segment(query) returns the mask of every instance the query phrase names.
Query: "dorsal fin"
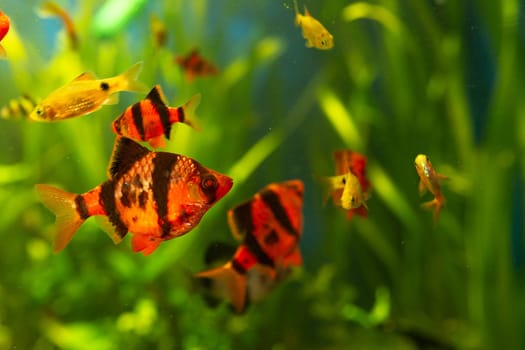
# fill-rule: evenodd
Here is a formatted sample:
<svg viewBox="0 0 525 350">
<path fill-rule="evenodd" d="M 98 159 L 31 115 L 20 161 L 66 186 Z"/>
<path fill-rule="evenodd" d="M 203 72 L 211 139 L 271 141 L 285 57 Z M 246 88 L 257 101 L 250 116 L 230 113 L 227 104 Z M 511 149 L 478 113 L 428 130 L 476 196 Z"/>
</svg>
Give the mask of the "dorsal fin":
<svg viewBox="0 0 525 350">
<path fill-rule="evenodd" d="M 85 72 L 83 73 L 82 73 L 72 80 L 72 82 L 79 81 L 85 81 L 92 80 L 96 80 L 96 78 L 94 74 L 90 72 Z"/>
<path fill-rule="evenodd" d="M 108 174 L 111 179 L 114 179 L 125 173 L 140 159 L 150 153 L 148 149 L 128 138 L 124 137 L 119 137 L 116 142 L 113 150 L 112 159 Z"/>
<path fill-rule="evenodd" d="M 155 104 L 159 104 L 166 105 L 164 95 L 160 86 L 161 85 L 155 85 L 152 89 L 148 94 L 145 99 L 152 101 Z"/>
<path fill-rule="evenodd" d="M 304 6 L 304 15 L 307 16 L 311 16 L 305 4 Z"/>
</svg>

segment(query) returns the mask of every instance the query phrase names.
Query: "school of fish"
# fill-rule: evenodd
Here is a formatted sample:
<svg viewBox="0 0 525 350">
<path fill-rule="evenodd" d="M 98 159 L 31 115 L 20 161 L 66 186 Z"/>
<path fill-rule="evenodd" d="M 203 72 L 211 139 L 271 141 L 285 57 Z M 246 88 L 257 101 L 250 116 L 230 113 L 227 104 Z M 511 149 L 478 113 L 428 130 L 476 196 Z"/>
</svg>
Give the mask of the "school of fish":
<svg viewBox="0 0 525 350">
<path fill-rule="evenodd" d="M 108 169 L 108 179 L 86 192 L 77 195 L 47 184 L 36 184 L 36 190 L 43 204 L 56 215 L 54 249 L 58 253 L 68 245 L 81 225 L 92 216 L 97 217 L 101 227 L 117 245 L 129 232 L 131 236 L 131 250 L 146 255 L 152 254 L 163 242 L 184 235 L 197 227 L 207 212 L 231 190 L 234 180 L 228 176 L 201 164 L 196 160 L 180 154 L 150 150 L 139 143 L 147 143 L 154 149 L 165 147 L 170 137 L 173 123 L 182 123 L 198 130 L 195 113 L 202 96 L 198 92 L 181 106 L 172 107 L 168 104 L 159 84 L 152 87 L 144 98 L 128 106 L 110 125 L 116 137 Z M 245 312 L 247 305 L 262 299 L 291 274 L 294 268 L 303 265 L 300 245 L 303 229 L 303 208 L 304 182 L 299 179 L 269 183 L 250 198 L 227 211 L 227 219 L 233 238 L 240 243 L 227 249 L 220 243 L 215 243 L 208 248 L 219 247 L 223 255 L 220 259 L 206 258 L 209 269 L 195 274 L 194 278 L 205 287 L 205 294 L 216 300 L 226 299 L 237 313 Z M 105 105 L 117 103 L 120 91 L 147 92 L 148 86 L 137 80 L 144 63 L 138 62 L 117 76 L 99 79 L 91 72 L 83 72 L 66 84 L 53 90 L 44 98 L 34 97 L 26 93 L 10 101 L 0 109 L 0 117 L 9 119 L 21 116 L 36 122 L 57 122 L 94 113 Z M 347 212 L 347 218 L 352 219 L 356 215 L 364 219 L 369 216 L 367 201 L 371 198 L 372 185 L 367 175 L 367 157 L 353 150 L 344 149 L 334 151 L 335 175 L 320 177 L 327 198 L 331 197 L 334 204 Z M 446 176 L 437 173 L 426 154 L 417 154 L 414 164 L 419 178 L 419 191 L 421 195 L 427 190 L 434 196 L 433 200 L 423 203 L 422 207 L 433 211 L 434 224 L 438 223 L 441 210 L 446 202 L 440 183 Z M 299 11 L 297 0 L 293 0 L 296 25 L 300 27 L 308 48 L 328 50 L 334 47 L 334 36 L 304 7 L 303 15 Z M 192 82 L 198 77 L 219 75 L 219 69 L 210 61 L 201 56 L 198 49 L 194 48 L 185 55 L 176 55 L 172 61 L 180 66 L 187 81 Z M 39 12 L 42 17 L 54 16 L 62 20 L 71 48 L 76 49 L 80 43 L 73 21 L 65 9 L 53 2 L 47 1 L 42 4 Z M 169 29 L 158 17 L 152 16 L 150 21 L 152 40 L 157 48 L 165 48 Z M 10 18 L 0 10 L 0 42 L 9 32 Z M 0 59 L 9 57 L 0 44 Z"/>
</svg>

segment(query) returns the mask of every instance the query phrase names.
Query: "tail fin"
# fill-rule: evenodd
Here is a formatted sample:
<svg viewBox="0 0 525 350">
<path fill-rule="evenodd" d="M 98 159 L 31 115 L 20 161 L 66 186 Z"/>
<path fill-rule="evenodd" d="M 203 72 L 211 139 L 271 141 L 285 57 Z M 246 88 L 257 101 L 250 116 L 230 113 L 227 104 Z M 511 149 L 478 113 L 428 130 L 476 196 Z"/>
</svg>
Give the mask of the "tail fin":
<svg viewBox="0 0 525 350">
<path fill-rule="evenodd" d="M 122 86 L 120 89 L 121 90 L 139 92 L 145 92 L 148 90 L 147 86 L 137 80 L 137 78 L 141 71 L 143 66 L 143 62 L 139 61 L 132 66 L 126 71 L 119 75 L 119 79 L 121 80 Z"/>
<path fill-rule="evenodd" d="M 241 273 L 234 269 L 231 262 L 229 262 L 220 267 L 199 273 L 195 276 L 201 278 L 207 278 L 212 280 L 212 288 L 215 294 L 224 299 L 228 299 L 237 313 L 242 313 L 244 309 L 246 301 L 246 275 Z"/>
<path fill-rule="evenodd" d="M 184 119 L 184 123 L 192 127 L 192 128 L 196 130 L 200 130 L 200 126 L 199 126 L 198 122 L 195 121 L 195 112 L 200 103 L 201 99 L 201 94 L 199 93 L 193 96 L 185 103 L 183 107 L 185 116 Z"/>
<path fill-rule="evenodd" d="M 439 217 L 441 209 L 444 203 L 436 198 L 432 200 L 421 204 L 421 207 L 428 210 L 433 210 L 434 225 L 438 223 Z"/>
<path fill-rule="evenodd" d="M 40 198 L 44 205 L 56 215 L 56 229 L 57 233 L 54 243 L 54 251 L 57 253 L 67 246 L 75 233 L 85 220 L 81 218 L 76 209 L 75 200 L 76 194 L 73 194 L 48 185 L 38 184 L 35 187 Z"/>
</svg>

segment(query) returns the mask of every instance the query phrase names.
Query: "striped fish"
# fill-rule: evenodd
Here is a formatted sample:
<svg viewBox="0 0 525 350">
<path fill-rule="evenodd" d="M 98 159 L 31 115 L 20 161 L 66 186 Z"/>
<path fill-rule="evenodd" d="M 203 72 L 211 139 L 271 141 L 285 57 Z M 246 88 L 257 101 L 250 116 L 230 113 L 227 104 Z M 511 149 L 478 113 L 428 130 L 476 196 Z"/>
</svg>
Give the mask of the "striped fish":
<svg viewBox="0 0 525 350">
<path fill-rule="evenodd" d="M 200 102 L 201 94 L 194 95 L 187 103 L 179 107 L 171 107 L 167 106 L 160 86 L 156 85 L 148 94 L 146 98 L 128 107 L 123 114 L 113 121 L 112 126 L 113 131 L 118 135 L 127 137 L 137 141 L 147 141 L 152 147 L 156 148 L 165 146 L 164 137 L 169 140 L 172 124 L 175 123 L 184 123 L 195 128 L 194 123 L 190 120 L 193 118 L 195 110 Z"/>
<path fill-rule="evenodd" d="M 70 241 L 73 235 L 86 219 L 92 216 L 102 216 L 106 218 L 105 225 L 115 243 L 119 243 L 128 232 L 132 232 L 132 250 L 147 255 L 152 253 L 162 241 L 171 239 L 187 233 L 196 226 L 207 211 L 230 190 L 233 184 L 232 179 L 213 170 L 207 168 L 190 158 L 181 155 L 163 152 L 151 152 L 129 138 L 118 138 L 113 153 L 113 159 L 109 171 L 109 180 L 84 194 L 72 194 L 48 185 L 36 185 L 37 192 L 45 206 L 55 213 L 57 233 L 55 241 L 55 252 L 62 250 Z"/>
<path fill-rule="evenodd" d="M 38 102 L 30 96 L 25 94 L 20 97 L 9 101 L 8 104 L 0 108 L 0 117 L 4 119 L 14 119 L 22 117 L 27 118 Z"/>
<path fill-rule="evenodd" d="M 292 180 L 279 183 L 271 183 L 254 195 L 252 199 L 236 206 L 228 212 L 228 221 L 234 237 L 242 240 L 232 259 L 222 266 L 196 274 L 197 277 L 211 279 L 218 294 L 230 301 L 236 312 L 240 313 L 245 309 L 247 290 L 247 276 L 249 271 L 254 268 L 260 269 L 265 277 L 278 278 L 278 271 L 284 271 L 287 267 L 302 265 L 302 260 L 299 248 L 299 241 L 302 235 L 303 219 L 302 210 L 304 186 L 301 180 Z M 268 271 L 272 272 L 268 276 Z"/>
</svg>

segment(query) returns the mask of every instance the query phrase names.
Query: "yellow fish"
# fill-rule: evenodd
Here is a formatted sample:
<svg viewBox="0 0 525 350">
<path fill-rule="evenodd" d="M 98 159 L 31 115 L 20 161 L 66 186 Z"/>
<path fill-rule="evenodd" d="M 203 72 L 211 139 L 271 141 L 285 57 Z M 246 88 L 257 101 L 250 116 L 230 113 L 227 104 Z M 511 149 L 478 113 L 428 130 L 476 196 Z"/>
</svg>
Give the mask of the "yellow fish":
<svg viewBox="0 0 525 350">
<path fill-rule="evenodd" d="M 336 176 L 324 177 L 323 180 L 327 188 L 327 194 L 329 195 L 333 192 L 342 189 L 342 192 L 339 205 L 346 210 L 355 209 L 363 206 L 365 210 L 367 207 L 365 201 L 368 199 L 368 195 L 362 191 L 361 185 L 358 178 L 352 173 L 349 170 L 347 173 Z"/>
<path fill-rule="evenodd" d="M 305 11 L 304 15 L 300 14 L 298 7 L 297 0 L 293 0 L 296 17 L 295 21 L 296 25 L 302 28 L 302 34 L 306 41 L 306 47 L 312 47 L 323 50 L 331 49 L 334 45 L 333 37 L 323 25 L 317 20 L 311 16 L 305 5 Z"/>
<path fill-rule="evenodd" d="M 52 122 L 84 115 L 91 113 L 99 109 L 105 104 L 114 104 L 118 102 L 118 95 L 113 94 L 122 91 L 127 91 L 144 92 L 147 88 L 136 79 L 142 68 L 142 62 L 138 62 L 125 72 L 117 76 L 109 78 L 97 80 L 93 74 L 88 72 L 83 73 L 67 84 L 53 92 L 36 106 L 30 114 L 29 118 L 36 121 L 45 122 Z"/>
<path fill-rule="evenodd" d="M 415 168 L 420 178 L 419 189 L 420 194 L 423 195 L 427 189 L 436 197 L 433 200 L 423 203 L 421 207 L 434 210 L 434 223 L 436 224 L 439 218 L 440 210 L 446 204 L 446 200 L 441 190 L 440 181 L 448 178 L 445 176 L 437 173 L 432 165 L 432 164 L 427 156 L 423 154 L 418 154 L 415 159 Z"/>
</svg>

